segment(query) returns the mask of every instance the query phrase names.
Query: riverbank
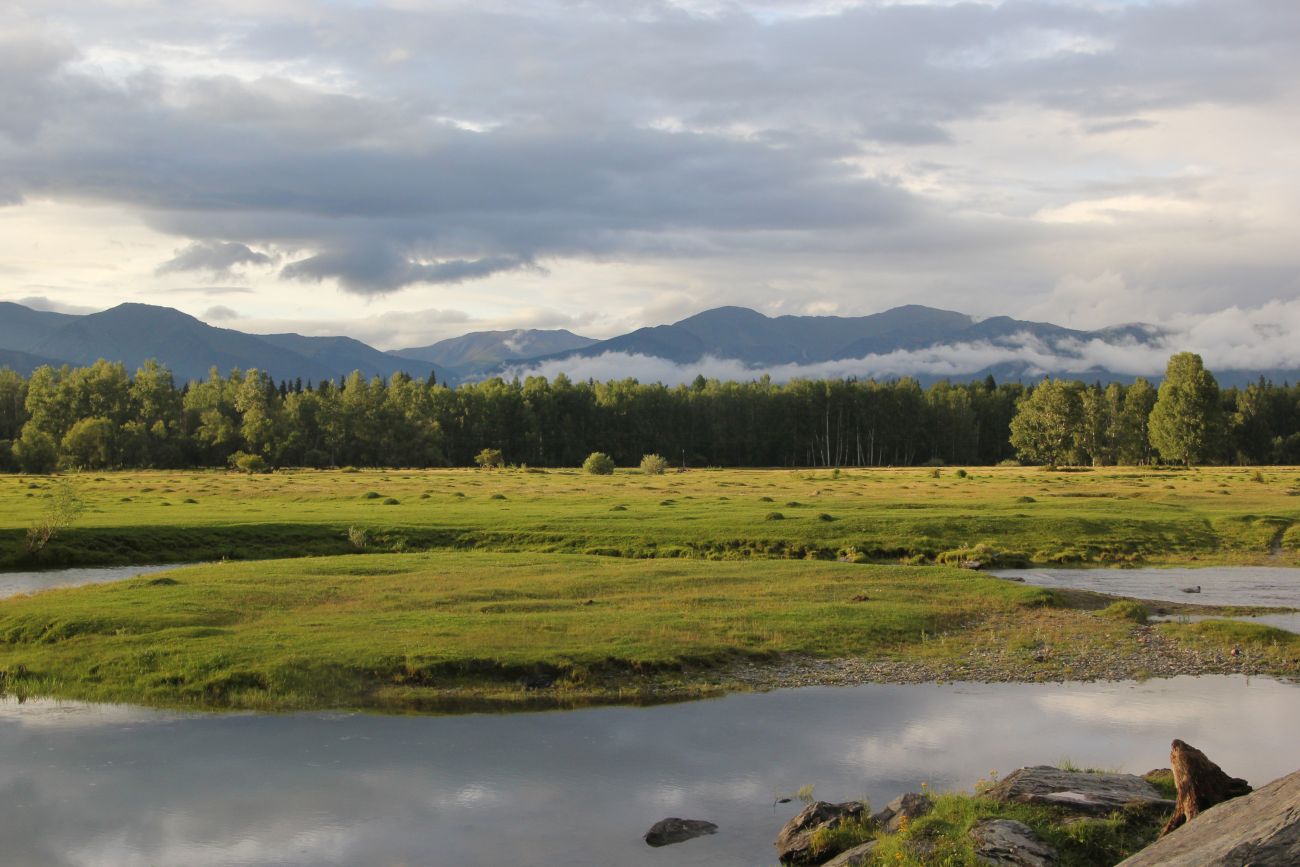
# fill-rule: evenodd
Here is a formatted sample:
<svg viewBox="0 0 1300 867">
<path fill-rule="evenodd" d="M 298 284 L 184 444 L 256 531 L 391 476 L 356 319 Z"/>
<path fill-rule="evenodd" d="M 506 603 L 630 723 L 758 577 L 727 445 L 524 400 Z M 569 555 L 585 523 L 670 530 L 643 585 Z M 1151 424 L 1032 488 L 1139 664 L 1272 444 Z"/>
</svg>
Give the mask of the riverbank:
<svg viewBox="0 0 1300 867">
<path fill-rule="evenodd" d="M 880 682 L 1122 680 L 1214 672 L 1300 677 L 1300 636 L 1258 625 L 1212 621 L 1145 625 L 1133 608 L 1097 594 L 1048 590 L 949 567 L 892 567 L 789 560 L 730 561 L 644 560 L 587 556 L 456 552 L 210 564 L 114 583 L 51 591 L 0 602 L 0 686 L 9 694 L 208 709 L 364 708 L 391 711 L 465 711 L 654 702 L 796 685 Z"/>
</svg>

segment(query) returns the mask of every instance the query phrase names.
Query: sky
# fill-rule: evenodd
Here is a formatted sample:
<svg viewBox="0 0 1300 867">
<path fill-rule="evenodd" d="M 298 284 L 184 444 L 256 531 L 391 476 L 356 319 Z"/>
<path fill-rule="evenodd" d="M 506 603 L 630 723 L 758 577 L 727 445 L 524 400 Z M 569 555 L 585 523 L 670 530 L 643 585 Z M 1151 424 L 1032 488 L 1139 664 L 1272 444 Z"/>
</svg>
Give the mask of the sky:
<svg viewBox="0 0 1300 867">
<path fill-rule="evenodd" d="M 1237 348 L 1255 348 L 1255 332 L 1300 321 L 1300 10 L 1295 0 L 1062 0 L 990 2 L 447 0 L 7 0 L 0 22 L 0 299 L 78 313 L 130 301 L 174 306 L 214 324 L 250 330 L 352 335 L 383 348 L 422 345 L 474 329 L 557 327 L 600 338 L 729 303 L 775 313 L 862 315 L 909 303 L 1091 328 L 1139 320 L 1211 335 L 1227 328 Z"/>
</svg>

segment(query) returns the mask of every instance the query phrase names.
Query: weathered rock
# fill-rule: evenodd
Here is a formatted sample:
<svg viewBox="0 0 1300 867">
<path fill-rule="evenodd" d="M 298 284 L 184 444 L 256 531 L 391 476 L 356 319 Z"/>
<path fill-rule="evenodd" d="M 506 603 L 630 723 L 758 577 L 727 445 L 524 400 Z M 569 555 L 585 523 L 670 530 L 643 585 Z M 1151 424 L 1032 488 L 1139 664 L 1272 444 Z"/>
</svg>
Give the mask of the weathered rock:
<svg viewBox="0 0 1300 867">
<path fill-rule="evenodd" d="M 1047 867 L 1058 863 L 1057 853 L 1049 846 L 1028 826 L 1017 821 L 1005 819 L 988 819 L 977 823 L 970 832 L 976 847 L 976 856 L 981 863 L 996 865 L 1014 865 L 1018 867 Z"/>
<path fill-rule="evenodd" d="M 868 863 L 874 851 L 880 843 L 875 840 L 871 840 L 847 850 L 841 853 L 829 861 L 824 863 L 821 867 L 862 867 Z"/>
<path fill-rule="evenodd" d="M 1218 804 L 1122 863 L 1122 867 L 1250 867 L 1291 867 L 1300 863 L 1300 770 L 1252 793 Z"/>
<path fill-rule="evenodd" d="M 1000 801 L 1062 807 L 1078 813 L 1101 816 L 1123 807 L 1138 806 L 1162 810 L 1172 808 L 1175 804 L 1162 796 L 1149 782 L 1133 774 L 1097 774 L 1074 771 L 1064 771 L 1051 766 L 1035 766 L 1018 769 L 985 792 L 984 797 Z"/>
<path fill-rule="evenodd" d="M 1253 788 L 1244 780 L 1230 777 L 1216 764 L 1207 758 L 1203 752 L 1175 738 L 1171 746 L 1171 762 L 1177 796 L 1175 812 L 1161 832 L 1161 836 L 1168 834 L 1210 807 L 1227 800 L 1249 794 Z"/>
<path fill-rule="evenodd" d="M 779 860 L 784 863 L 805 865 L 818 864 L 838 853 L 834 851 L 825 852 L 816 850 L 812 842 L 813 835 L 821 829 L 832 830 L 847 821 L 855 821 L 861 818 L 864 812 L 864 805 L 860 802 L 847 802 L 839 804 L 817 801 L 807 806 L 783 827 L 775 843 Z"/>
<path fill-rule="evenodd" d="M 872 816 L 872 821 L 884 830 L 893 833 L 898 831 L 903 820 L 911 821 L 927 814 L 933 809 L 933 803 L 927 795 L 919 793 L 907 793 L 898 797 L 882 810 Z"/>
<path fill-rule="evenodd" d="M 651 846 L 658 847 L 682 842 L 699 837 L 717 833 L 717 825 L 707 821 L 671 817 L 656 822 L 644 835 L 645 842 Z"/>
</svg>

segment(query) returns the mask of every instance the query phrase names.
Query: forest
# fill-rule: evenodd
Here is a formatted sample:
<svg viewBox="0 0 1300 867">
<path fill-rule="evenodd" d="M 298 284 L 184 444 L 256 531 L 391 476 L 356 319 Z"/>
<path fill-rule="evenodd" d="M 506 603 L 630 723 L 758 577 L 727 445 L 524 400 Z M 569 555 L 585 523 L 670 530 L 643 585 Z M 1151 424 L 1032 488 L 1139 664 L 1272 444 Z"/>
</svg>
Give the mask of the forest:
<svg viewBox="0 0 1300 867">
<path fill-rule="evenodd" d="M 672 464 L 692 467 L 986 465 L 1008 462 L 1108 465 L 1157 463 L 1300 464 L 1300 386 L 1259 381 L 1247 387 L 1220 389 L 1195 355 L 1175 355 L 1160 390 L 1141 378 L 1129 385 L 1050 380 L 1030 386 L 987 378 L 967 383 L 941 381 L 924 388 L 915 379 L 728 382 L 698 378 L 689 385 L 669 386 L 626 380 L 600 382 L 538 377 L 508 381 L 497 378 L 452 387 L 399 374 L 387 380 L 354 374 L 339 382 L 277 382 L 262 370 L 212 372 L 206 380 L 178 384 L 168 369 L 150 361 L 132 375 L 119 363 L 103 361 L 81 368 L 39 368 L 28 378 L 0 368 L 0 471 L 42 472 L 63 469 L 222 467 L 252 455 L 258 466 L 470 466 L 483 448 L 499 449 L 510 465 L 577 466 L 593 450 L 608 453 L 621 466 L 635 465 L 647 452 L 664 455 Z M 1180 358 L 1190 366 L 1179 375 L 1174 368 Z"/>
</svg>

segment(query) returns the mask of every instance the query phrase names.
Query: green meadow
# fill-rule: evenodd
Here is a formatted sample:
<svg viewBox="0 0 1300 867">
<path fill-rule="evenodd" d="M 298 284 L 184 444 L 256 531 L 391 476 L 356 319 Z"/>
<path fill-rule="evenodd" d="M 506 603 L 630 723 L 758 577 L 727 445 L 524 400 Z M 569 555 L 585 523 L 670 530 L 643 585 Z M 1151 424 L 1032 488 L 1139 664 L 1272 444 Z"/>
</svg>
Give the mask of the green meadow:
<svg viewBox="0 0 1300 867">
<path fill-rule="evenodd" d="M 826 471 L 765 470 L 593 476 L 574 471 L 302 471 L 250 476 L 210 472 L 133 472 L 79 477 L 0 477 L 0 545 L 6 568 L 157 562 L 201 562 L 206 564 L 111 584 L 50 591 L 0 602 L 0 689 L 9 693 L 188 707 L 277 709 L 335 707 L 441 710 L 683 698 L 738 688 L 737 665 L 774 666 L 791 659 L 862 659 L 931 666 L 994 655 L 1008 680 L 1071 677 L 1049 650 L 1055 645 L 1075 655 L 1142 655 L 1154 634 L 1211 657 L 1244 646 L 1260 672 L 1300 672 L 1300 642 L 1286 633 L 1254 625 L 1217 622 L 1142 627 L 1143 613 L 1077 592 L 1053 592 L 985 576 L 955 565 L 1249 563 L 1295 564 L 1300 558 L 1300 477 L 1295 469 L 1049 472 L 1029 468 Z M 85 508 L 36 555 L 23 550 L 27 530 L 70 482 Z"/>
<path fill-rule="evenodd" d="M 34 560 L 23 552 L 24 530 L 42 514 L 59 479 L 35 476 L 0 476 L 0 568 L 253 559 L 389 550 L 467 549 L 644 557 L 845 559 L 887 563 L 929 563 L 976 557 L 987 565 L 1071 564 L 1300 563 L 1300 468 L 1153 470 L 1114 468 L 1075 472 L 1003 467 L 824 471 L 698 470 L 649 477 L 630 470 L 598 477 L 575 470 L 283 471 L 266 475 L 163 471 L 87 474 L 71 477 L 87 509 Z"/>
</svg>

